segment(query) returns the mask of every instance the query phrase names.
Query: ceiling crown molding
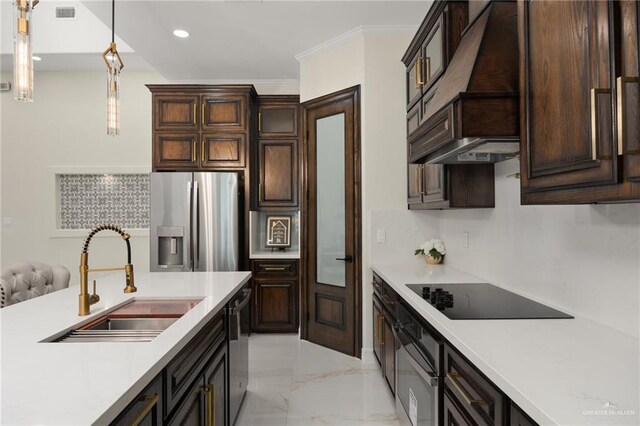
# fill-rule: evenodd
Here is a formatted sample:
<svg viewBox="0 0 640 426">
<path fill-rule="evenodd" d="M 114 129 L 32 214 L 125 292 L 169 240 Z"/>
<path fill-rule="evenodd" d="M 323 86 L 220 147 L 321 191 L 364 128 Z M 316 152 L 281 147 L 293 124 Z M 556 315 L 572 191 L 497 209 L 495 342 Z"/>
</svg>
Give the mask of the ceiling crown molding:
<svg viewBox="0 0 640 426">
<path fill-rule="evenodd" d="M 363 25 L 355 28 L 338 36 L 320 44 L 295 55 L 295 59 L 299 62 L 310 58 L 364 36 L 369 35 L 384 34 L 415 33 L 419 26 L 409 25 Z"/>
</svg>

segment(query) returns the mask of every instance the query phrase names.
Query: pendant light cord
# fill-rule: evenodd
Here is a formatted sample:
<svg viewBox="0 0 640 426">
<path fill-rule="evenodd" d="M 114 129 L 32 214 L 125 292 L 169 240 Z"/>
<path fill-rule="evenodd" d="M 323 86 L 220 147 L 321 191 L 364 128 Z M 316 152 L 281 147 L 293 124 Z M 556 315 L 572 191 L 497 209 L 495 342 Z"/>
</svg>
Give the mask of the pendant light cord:
<svg viewBox="0 0 640 426">
<path fill-rule="evenodd" d="M 112 0 L 112 43 L 116 42 L 115 41 L 115 0 Z"/>
</svg>

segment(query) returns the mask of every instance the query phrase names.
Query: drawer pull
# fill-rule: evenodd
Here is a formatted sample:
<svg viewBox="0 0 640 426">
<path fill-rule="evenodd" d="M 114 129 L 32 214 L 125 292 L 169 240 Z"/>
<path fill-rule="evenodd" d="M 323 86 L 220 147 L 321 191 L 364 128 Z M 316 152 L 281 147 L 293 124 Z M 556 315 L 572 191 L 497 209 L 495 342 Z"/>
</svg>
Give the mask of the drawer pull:
<svg viewBox="0 0 640 426">
<path fill-rule="evenodd" d="M 277 267 L 273 266 L 270 266 L 262 268 L 266 271 L 285 271 L 286 269 L 286 267 L 282 266 Z"/>
<path fill-rule="evenodd" d="M 459 381 L 460 375 L 454 372 L 450 372 L 452 373 L 447 373 L 447 377 L 449 378 L 451 382 L 454 387 L 463 398 L 467 405 L 472 406 L 484 405 L 488 405 L 484 400 L 480 399 L 474 399 L 464 390 Z"/>
<path fill-rule="evenodd" d="M 624 155 L 624 150 L 626 137 L 625 120 L 626 113 L 625 108 L 626 106 L 625 91 L 627 83 L 633 83 L 640 84 L 640 77 L 625 77 L 621 76 L 617 78 L 617 117 L 618 139 L 618 155 Z"/>
<path fill-rule="evenodd" d="M 133 426 L 137 426 L 141 424 L 144 419 L 158 402 L 160 397 L 156 394 L 154 395 L 145 397 L 145 404 L 143 408 L 133 420 L 131 424 Z"/>
</svg>

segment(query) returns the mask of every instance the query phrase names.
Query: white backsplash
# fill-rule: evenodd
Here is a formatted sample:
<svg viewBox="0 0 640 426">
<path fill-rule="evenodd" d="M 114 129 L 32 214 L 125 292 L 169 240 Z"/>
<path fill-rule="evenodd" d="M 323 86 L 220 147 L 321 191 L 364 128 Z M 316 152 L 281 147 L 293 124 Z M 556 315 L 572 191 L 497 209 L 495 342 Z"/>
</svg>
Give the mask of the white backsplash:
<svg viewBox="0 0 640 426">
<path fill-rule="evenodd" d="M 438 237 L 443 239 L 447 247 L 445 263 L 492 282 L 513 289 L 576 314 L 584 316 L 629 334 L 640 337 L 640 204 L 561 206 L 520 206 L 520 181 L 507 175 L 518 171 L 517 159 L 496 164 L 496 208 L 490 209 L 454 210 L 437 212 L 373 211 L 371 223 L 372 240 L 371 261 L 413 259 L 412 249 L 427 238 Z M 387 244 L 376 243 L 375 238 L 377 229 L 386 229 Z M 469 248 L 464 247 L 464 232 L 469 232 Z"/>
</svg>

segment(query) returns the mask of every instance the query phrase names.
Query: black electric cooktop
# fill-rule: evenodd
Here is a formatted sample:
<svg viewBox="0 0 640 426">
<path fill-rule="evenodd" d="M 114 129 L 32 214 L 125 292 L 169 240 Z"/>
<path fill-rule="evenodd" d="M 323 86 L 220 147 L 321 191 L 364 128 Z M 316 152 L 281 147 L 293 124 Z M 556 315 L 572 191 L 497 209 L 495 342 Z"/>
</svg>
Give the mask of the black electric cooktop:
<svg viewBox="0 0 640 426">
<path fill-rule="evenodd" d="M 439 310 L 450 319 L 458 320 L 489 319 L 565 319 L 574 317 L 527 298 L 488 283 L 478 284 L 406 284 L 409 288 Z"/>
</svg>

